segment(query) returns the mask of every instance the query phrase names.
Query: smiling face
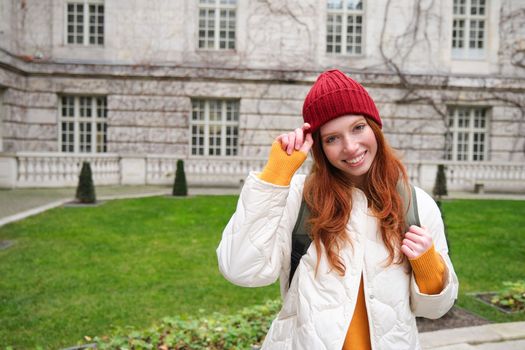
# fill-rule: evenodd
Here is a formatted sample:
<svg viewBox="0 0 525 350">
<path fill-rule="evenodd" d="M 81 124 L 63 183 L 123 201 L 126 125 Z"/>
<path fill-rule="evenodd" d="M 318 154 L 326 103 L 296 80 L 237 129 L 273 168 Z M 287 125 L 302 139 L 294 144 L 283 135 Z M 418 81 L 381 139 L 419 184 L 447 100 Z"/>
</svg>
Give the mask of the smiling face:
<svg viewBox="0 0 525 350">
<path fill-rule="evenodd" d="M 357 187 L 361 187 L 368 171 L 373 163 L 378 148 L 375 136 L 365 117 L 360 115 L 347 115 L 333 119 L 321 126 L 320 131 L 320 136 L 323 150 L 329 162 L 336 168 L 346 173 Z"/>
</svg>

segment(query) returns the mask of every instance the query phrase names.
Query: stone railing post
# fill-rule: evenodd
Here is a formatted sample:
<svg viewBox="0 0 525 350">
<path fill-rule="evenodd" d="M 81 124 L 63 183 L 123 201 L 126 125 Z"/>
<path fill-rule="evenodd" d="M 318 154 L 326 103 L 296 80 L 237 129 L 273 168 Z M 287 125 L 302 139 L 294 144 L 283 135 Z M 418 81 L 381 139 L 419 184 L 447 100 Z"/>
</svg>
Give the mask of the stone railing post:
<svg viewBox="0 0 525 350">
<path fill-rule="evenodd" d="M 16 187 L 16 184 L 18 173 L 17 161 L 15 155 L 11 155 L 3 152 L 0 156 L 0 188 L 12 189 Z"/>
<path fill-rule="evenodd" d="M 419 175 L 419 186 L 427 192 L 432 193 L 433 188 L 437 171 L 437 163 L 433 164 L 429 163 L 422 163 L 420 168 Z"/>
<path fill-rule="evenodd" d="M 146 185 L 146 156 L 122 156 L 120 160 L 120 185 Z"/>
</svg>

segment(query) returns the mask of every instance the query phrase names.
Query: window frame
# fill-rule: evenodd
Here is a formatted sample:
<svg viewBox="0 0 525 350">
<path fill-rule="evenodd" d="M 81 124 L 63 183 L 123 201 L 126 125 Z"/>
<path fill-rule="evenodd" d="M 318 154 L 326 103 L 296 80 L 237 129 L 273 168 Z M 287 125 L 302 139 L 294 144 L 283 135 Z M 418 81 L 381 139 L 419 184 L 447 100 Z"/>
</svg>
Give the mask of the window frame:
<svg viewBox="0 0 525 350">
<path fill-rule="evenodd" d="M 490 1 L 485 0 L 453 0 L 452 7 L 451 40 L 451 55 L 453 59 L 484 60 L 487 54 L 489 23 Z M 471 40 L 478 44 L 480 37 L 471 38 L 471 34 L 477 35 L 481 32 L 483 36 L 481 40 L 483 47 L 481 48 L 471 48 L 470 45 Z M 464 25 L 462 29 L 463 35 L 462 37 L 456 37 L 454 34 L 461 29 L 455 26 L 456 21 L 463 21 Z M 478 12 L 480 8 L 480 2 L 484 2 L 483 8 L 484 14 L 472 14 L 473 3 Z M 465 14 L 459 14 L 455 13 L 461 4 L 456 3 L 462 1 L 464 1 Z M 478 22 L 483 21 L 483 28 L 474 28 L 476 32 L 472 32 L 472 25 L 474 21 Z M 455 45 L 459 45 L 460 42 L 463 47 L 455 47 Z"/>
<path fill-rule="evenodd" d="M 198 0 L 197 5 L 197 49 L 203 51 L 235 51 L 237 47 L 237 21 L 238 0 Z M 201 20 L 201 10 L 207 11 L 210 10 L 214 11 L 213 19 L 214 23 L 213 30 L 214 34 L 210 41 L 208 36 L 201 37 L 201 21 L 206 21 L 204 30 L 207 34 L 210 29 L 206 20 L 207 17 Z M 229 17 L 233 11 L 233 28 L 229 28 L 228 25 L 232 21 L 230 20 L 226 22 L 225 47 L 221 48 L 221 11 L 227 11 Z M 208 47 L 207 42 L 213 41 L 213 47 Z M 233 39 L 229 38 L 228 36 L 233 30 Z M 229 42 L 233 42 L 233 47 L 228 47 Z M 205 44 L 201 47 L 201 41 Z M 231 3 L 222 3 L 224 2 L 233 2 Z"/>
<path fill-rule="evenodd" d="M 106 15 L 105 0 L 72 0 L 64 2 L 64 26 L 63 30 L 64 36 L 64 45 L 69 46 L 96 47 L 102 47 L 105 45 L 106 19 Z M 82 13 L 83 19 L 82 24 L 77 24 L 77 21 L 73 22 L 74 26 L 82 25 L 82 43 L 77 42 L 77 32 L 73 32 L 73 42 L 69 42 L 70 33 L 68 29 L 70 24 L 69 19 L 69 5 L 82 5 L 83 7 Z M 90 20 L 90 5 L 96 5 L 98 14 L 98 6 L 103 6 L 102 19 L 102 23 L 98 22 L 98 16 L 96 16 L 97 19 L 94 26 L 101 25 L 102 31 L 100 34 L 97 30 L 93 35 L 95 43 L 91 43 L 91 38 L 90 29 L 91 25 Z M 102 44 L 97 41 L 100 36 L 102 39 Z"/>
<path fill-rule="evenodd" d="M 108 117 L 107 96 L 95 95 L 76 95 L 64 94 L 59 96 L 58 141 L 59 153 L 88 154 L 96 154 L 107 153 L 107 148 L 108 144 L 107 139 Z M 82 99 L 90 99 L 90 105 L 91 116 L 81 116 Z M 64 105 L 64 99 L 72 99 L 73 103 L 72 108 L 68 105 Z M 64 108 L 69 108 L 69 111 L 73 111 L 73 115 L 64 115 Z M 88 127 L 89 133 L 82 133 L 82 127 Z M 64 133 L 67 129 L 66 137 L 70 135 L 69 140 L 64 141 Z M 64 123 L 69 123 L 68 127 L 64 129 Z M 89 142 L 83 139 L 89 135 Z M 89 147 L 89 151 L 85 151 L 83 147 Z M 98 130 L 100 126 L 103 130 Z M 69 127 L 72 123 L 72 129 Z M 101 101 L 103 102 L 100 106 Z"/>
<path fill-rule="evenodd" d="M 189 155 L 192 157 L 235 157 L 239 155 L 239 140 L 240 118 L 240 99 L 207 98 L 191 98 L 191 110 L 189 120 Z M 212 103 L 219 103 L 220 107 L 220 120 L 214 121 L 210 120 L 210 107 Z M 217 145 L 210 142 L 212 138 L 209 130 L 213 127 L 220 127 L 220 144 L 218 148 Z M 204 107 L 203 114 L 203 118 L 195 118 L 195 113 L 199 113 L 201 109 L 196 107 L 197 103 Z M 232 120 L 228 120 L 228 107 L 232 105 Z M 203 130 L 196 133 L 194 127 L 202 127 Z M 198 138 L 202 138 L 202 143 L 193 141 Z M 229 134 L 227 128 L 233 128 Z M 228 139 L 230 139 L 232 144 L 228 145 Z M 213 154 L 218 151 L 218 154 Z"/>
<path fill-rule="evenodd" d="M 330 0 L 328 0 L 326 4 L 325 39 L 325 53 L 329 55 L 338 56 L 362 57 L 365 53 L 365 11 L 366 1 L 364 0 L 359 1 L 349 0 L 341 0 L 341 8 L 339 9 L 330 8 Z M 329 40 L 330 35 L 329 30 L 330 16 L 341 16 L 341 33 L 340 31 L 341 41 L 339 44 L 341 48 L 341 52 L 336 52 L 335 47 L 336 43 Z M 352 42 L 353 52 L 348 52 L 348 41 L 349 37 L 348 26 L 348 19 L 351 15 L 353 18 L 354 24 L 358 23 L 358 17 L 360 17 L 360 24 L 352 26 L 355 29 L 360 26 L 360 33 L 352 36 L 353 40 L 359 39 L 359 43 Z M 348 2 L 354 2 L 361 3 L 361 9 L 348 9 Z M 327 50 L 330 42 L 333 47 L 332 51 Z M 358 46 L 360 52 L 356 53 L 355 51 Z M 336 35 L 332 33 L 332 38 Z"/>
<path fill-rule="evenodd" d="M 448 106 L 447 111 L 447 122 L 448 128 L 445 137 L 445 159 L 450 161 L 471 162 L 481 162 L 488 161 L 490 139 L 490 122 L 491 108 L 483 106 L 464 106 L 459 105 L 455 106 Z M 482 117 L 483 122 L 482 126 L 476 125 L 476 117 Z M 482 146 L 482 151 L 474 149 L 480 145 Z M 482 140 L 475 140 L 477 136 L 482 138 Z M 477 115 L 478 111 L 481 115 Z M 464 114 L 459 113 L 464 112 Z"/>
</svg>

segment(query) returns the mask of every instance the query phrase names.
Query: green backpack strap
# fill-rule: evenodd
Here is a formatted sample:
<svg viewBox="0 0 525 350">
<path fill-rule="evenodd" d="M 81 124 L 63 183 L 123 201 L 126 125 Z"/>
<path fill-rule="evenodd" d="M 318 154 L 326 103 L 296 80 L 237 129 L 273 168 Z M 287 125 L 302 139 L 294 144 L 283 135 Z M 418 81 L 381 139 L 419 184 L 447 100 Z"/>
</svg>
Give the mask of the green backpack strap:
<svg viewBox="0 0 525 350">
<path fill-rule="evenodd" d="M 292 245 L 290 266 L 289 283 L 290 286 L 294 273 L 297 268 L 302 257 L 307 251 L 312 241 L 310 235 L 310 228 L 308 222 L 308 218 L 310 217 L 310 213 L 305 201 L 303 197 L 302 199 L 298 217 L 292 232 Z"/>
<path fill-rule="evenodd" d="M 406 215 L 407 230 L 410 225 L 421 226 L 419 218 L 417 203 L 417 199 L 415 187 L 410 183 L 409 183 L 408 187 L 404 186 L 402 182 L 399 182 L 396 188 L 401 197 L 404 207 Z"/>
<path fill-rule="evenodd" d="M 289 279 L 289 285 L 290 285 L 296 270 L 303 255 L 305 255 L 312 241 L 310 234 L 310 228 L 308 222 L 308 220 L 310 213 L 303 196 L 301 203 L 297 220 L 292 232 L 292 244 Z M 397 190 L 401 197 L 405 209 L 407 226 L 408 227 L 412 225 L 421 226 L 418 213 L 416 193 L 414 186 L 411 184 L 406 188 L 401 182 L 397 186 Z"/>
</svg>

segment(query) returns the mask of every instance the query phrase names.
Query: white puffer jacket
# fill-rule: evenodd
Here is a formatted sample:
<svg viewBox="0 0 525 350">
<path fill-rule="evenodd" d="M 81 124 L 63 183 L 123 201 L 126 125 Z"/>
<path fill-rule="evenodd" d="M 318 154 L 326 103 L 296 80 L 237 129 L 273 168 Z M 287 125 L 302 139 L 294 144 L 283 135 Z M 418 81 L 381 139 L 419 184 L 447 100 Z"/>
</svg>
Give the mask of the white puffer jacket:
<svg viewBox="0 0 525 350">
<path fill-rule="evenodd" d="M 242 190 L 235 212 L 224 231 L 223 236 L 217 251 L 220 270 L 226 279 L 239 286 L 256 287 L 272 284 L 279 276 L 283 301 L 283 307 L 271 326 L 262 349 L 319 350 L 341 350 L 355 307 L 360 279 L 363 274 L 365 300 L 368 314 L 372 349 L 420 349 L 415 320 L 415 316 L 439 318 L 451 308 L 457 295 L 458 282 L 449 257 L 440 212 L 432 198 L 421 189 L 416 188 L 420 222 L 431 231 L 436 251 L 440 253 L 447 266 L 447 274 L 444 288 L 439 295 L 427 295 L 420 293 L 413 277 L 407 266 L 394 264 L 384 267 L 388 253 L 383 244 L 376 220 L 368 211 L 367 200 L 361 191 L 355 190 L 352 197 L 353 207 L 347 227 L 354 247 L 348 246 L 340 252 L 347 270 L 343 278 L 331 269 L 323 253 L 317 276 L 315 276 L 316 252 L 313 243 L 301 260 L 288 290 L 288 277 L 290 268 L 291 234 L 298 216 L 305 176 L 295 175 L 290 186 L 278 186 L 261 181 L 255 173 L 250 173 Z"/>
</svg>

